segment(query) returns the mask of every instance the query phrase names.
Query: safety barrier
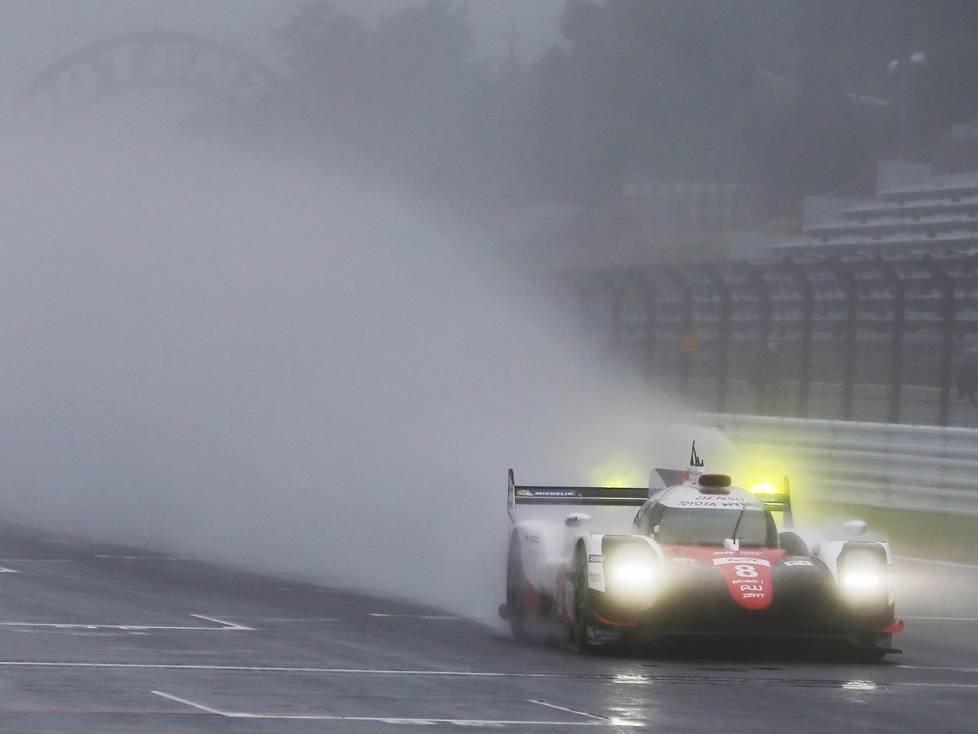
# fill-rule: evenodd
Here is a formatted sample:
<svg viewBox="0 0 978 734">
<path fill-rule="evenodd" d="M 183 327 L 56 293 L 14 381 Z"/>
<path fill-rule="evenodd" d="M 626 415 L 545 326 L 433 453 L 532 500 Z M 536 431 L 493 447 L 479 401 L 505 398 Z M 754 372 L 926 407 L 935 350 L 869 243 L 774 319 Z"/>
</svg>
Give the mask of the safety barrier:
<svg viewBox="0 0 978 734">
<path fill-rule="evenodd" d="M 721 428 L 739 449 L 754 452 L 772 451 L 779 455 L 790 456 L 790 463 L 805 477 L 806 495 L 826 501 L 902 510 L 978 515 L 978 429 L 875 423 L 720 414 L 702 414 L 696 417 L 700 423 Z"/>
</svg>

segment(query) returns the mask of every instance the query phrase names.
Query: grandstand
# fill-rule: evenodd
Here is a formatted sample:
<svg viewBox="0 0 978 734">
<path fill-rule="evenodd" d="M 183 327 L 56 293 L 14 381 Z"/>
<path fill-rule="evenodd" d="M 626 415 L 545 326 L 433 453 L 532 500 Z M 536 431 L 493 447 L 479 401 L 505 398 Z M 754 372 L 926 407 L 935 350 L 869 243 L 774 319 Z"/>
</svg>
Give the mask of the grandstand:
<svg viewBox="0 0 978 734">
<path fill-rule="evenodd" d="M 978 426 L 978 122 L 958 127 L 927 151 L 931 159 L 880 162 L 873 199 L 808 198 L 804 205 L 802 236 L 765 247 L 760 235 L 739 252 L 739 260 L 564 271 L 559 277 L 582 301 L 583 326 L 643 369 L 651 384 L 665 394 L 678 395 L 686 405 L 723 412 L 946 425 Z"/>
<path fill-rule="evenodd" d="M 835 220 L 804 224 L 804 237 L 771 246 L 773 256 L 784 256 L 893 255 L 903 256 L 978 252 L 978 172 L 932 175 L 927 165 L 925 180 L 913 183 L 892 185 L 882 181 L 875 199 L 867 202 L 854 202 L 842 209 Z"/>
</svg>

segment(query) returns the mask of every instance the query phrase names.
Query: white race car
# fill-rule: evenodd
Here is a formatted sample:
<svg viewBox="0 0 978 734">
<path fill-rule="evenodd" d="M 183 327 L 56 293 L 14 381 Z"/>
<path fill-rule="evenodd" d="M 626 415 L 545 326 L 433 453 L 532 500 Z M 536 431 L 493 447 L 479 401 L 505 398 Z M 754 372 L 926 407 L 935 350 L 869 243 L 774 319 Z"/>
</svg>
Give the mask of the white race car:
<svg viewBox="0 0 978 734">
<path fill-rule="evenodd" d="M 904 627 L 894 615 L 891 553 L 887 542 L 861 539 L 866 523 L 852 522 L 845 527 L 852 539 L 829 540 L 793 527 L 788 479 L 780 490 L 766 483 L 750 490 L 734 487 L 729 476 L 705 472 L 694 446 L 688 471 L 654 469 L 647 488 L 553 487 L 515 485 L 513 471 L 509 471 L 508 508 L 512 523 L 507 564 L 506 601 L 499 609 L 518 638 L 536 633 L 565 636 L 583 652 L 611 643 L 650 642 L 669 636 L 706 635 L 815 637 L 836 638 L 850 643 L 863 659 L 878 659 L 893 651 L 892 636 Z M 775 522 L 775 513 L 782 516 L 781 530 Z"/>
</svg>

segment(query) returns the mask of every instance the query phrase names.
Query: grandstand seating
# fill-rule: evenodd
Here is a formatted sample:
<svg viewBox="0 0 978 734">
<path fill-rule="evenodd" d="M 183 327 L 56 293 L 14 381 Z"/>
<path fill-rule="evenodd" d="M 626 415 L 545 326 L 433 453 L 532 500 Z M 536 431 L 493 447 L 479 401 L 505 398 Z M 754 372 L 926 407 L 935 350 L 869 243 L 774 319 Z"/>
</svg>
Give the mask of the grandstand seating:
<svg viewBox="0 0 978 734">
<path fill-rule="evenodd" d="M 762 247 L 746 253 L 750 259 L 563 271 L 564 289 L 581 297 L 582 326 L 608 338 L 613 352 L 628 356 L 664 394 L 678 395 L 684 404 L 711 410 L 843 419 L 974 426 L 978 423 L 978 385 L 970 385 L 978 366 L 978 167 L 967 173 L 964 162 L 949 173 L 950 168 L 914 161 L 881 162 L 878 191 L 871 201 L 816 196 L 805 201 L 802 236 L 768 247 L 768 257 L 757 257 Z"/>
<path fill-rule="evenodd" d="M 771 254 L 777 256 L 902 255 L 978 253 L 978 172 L 969 174 L 935 177 L 924 183 L 883 188 L 872 201 L 857 203 L 843 209 L 837 221 L 821 222 L 804 227 L 804 237 L 771 246 Z"/>
</svg>

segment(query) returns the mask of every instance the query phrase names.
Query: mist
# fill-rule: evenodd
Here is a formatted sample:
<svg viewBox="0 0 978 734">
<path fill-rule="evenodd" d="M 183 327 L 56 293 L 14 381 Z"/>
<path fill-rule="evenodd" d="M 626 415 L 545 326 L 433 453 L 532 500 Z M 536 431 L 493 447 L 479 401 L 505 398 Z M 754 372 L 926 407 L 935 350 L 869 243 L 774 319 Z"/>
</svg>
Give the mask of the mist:
<svg viewBox="0 0 978 734">
<path fill-rule="evenodd" d="M 326 174 L 293 158 L 176 140 L 64 136 L 56 142 L 21 139 L 6 153 L 2 203 L 6 228 L 0 306 L 5 342 L 0 392 L 3 408 L 3 512 L 6 519 L 230 564 L 431 602 L 470 614 L 485 614 L 500 600 L 507 526 L 504 475 L 509 465 L 528 483 L 600 482 L 605 471 L 643 486 L 652 463 L 682 464 L 693 431 L 678 430 L 638 378 L 559 334 L 560 316 L 533 294 L 534 285 L 466 234 L 464 223 L 405 194 L 343 174 Z"/>
</svg>

